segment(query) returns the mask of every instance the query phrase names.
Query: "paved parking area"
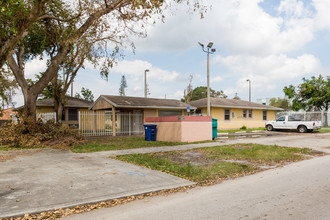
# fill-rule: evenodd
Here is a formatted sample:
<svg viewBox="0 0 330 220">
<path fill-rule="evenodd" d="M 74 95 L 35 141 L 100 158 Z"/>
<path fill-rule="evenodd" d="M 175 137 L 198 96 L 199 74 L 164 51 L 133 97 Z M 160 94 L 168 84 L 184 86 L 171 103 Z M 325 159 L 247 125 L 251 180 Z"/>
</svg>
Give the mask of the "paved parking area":
<svg viewBox="0 0 330 220">
<path fill-rule="evenodd" d="M 29 154 L 18 156 L 14 159 L 0 162 L 0 218 L 4 217 L 22 215 L 26 213 L 32 213 L 90 203 L 156 191 L 184 186 L 193 184 L 192 182 L 160 172 L 151 170 L 108 158 L 103 156 L 74 154 L 73 152 L 49 149 L 46 149 Z"/>
<path fill-rule="evenodd" d="M 243 138 L 228 140 L 224 142 L 228 144 L 235 143 L 252 143 L 268 145 L 274 145 L 292 147 L 301 147 L 312 148 L 312 149 L 325 152 L 330 153 L 330 133 L 302 133 L 304 134 L 296 133 L 292 133 L 292 131 L 289 135 L 271 136 L 267 137 L 253 138 Z M 278 132 L 282 134 L 284 132 Z"/>
</svg>

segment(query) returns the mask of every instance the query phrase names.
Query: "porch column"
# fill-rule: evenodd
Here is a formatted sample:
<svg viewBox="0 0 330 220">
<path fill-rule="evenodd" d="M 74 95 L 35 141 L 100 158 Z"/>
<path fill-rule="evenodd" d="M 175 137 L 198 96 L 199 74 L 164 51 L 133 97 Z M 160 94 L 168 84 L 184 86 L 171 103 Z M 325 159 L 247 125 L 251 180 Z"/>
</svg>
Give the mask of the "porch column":
<svg viewBox="0 0 330 220">
<path fill-rule="evenodd" d="M 116 108 L 112 106 L 112 135 L 115 136 L 116 136 L 116 120 L 114 119 L 116 119 L 115 115 L 116 117 L 115 109 Z"/>
</svg>

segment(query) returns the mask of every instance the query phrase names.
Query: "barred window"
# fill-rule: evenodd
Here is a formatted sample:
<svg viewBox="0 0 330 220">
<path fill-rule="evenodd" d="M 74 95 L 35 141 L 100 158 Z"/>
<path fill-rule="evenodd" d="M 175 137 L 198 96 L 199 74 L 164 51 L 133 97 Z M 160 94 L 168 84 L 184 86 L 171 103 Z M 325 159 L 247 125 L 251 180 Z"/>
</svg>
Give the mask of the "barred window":
<svg viewBox="0 0 330 220">
<path fill-rule="evenodd" d="M 68 120 L 71 121 L 78 121 L 78 109 L 68 109 Z"/>
<path fill-rule="evenodd" d="M 230 110 L 226 109 L 225 111 L 224 120 L 230 120 Z"/>
</svg>

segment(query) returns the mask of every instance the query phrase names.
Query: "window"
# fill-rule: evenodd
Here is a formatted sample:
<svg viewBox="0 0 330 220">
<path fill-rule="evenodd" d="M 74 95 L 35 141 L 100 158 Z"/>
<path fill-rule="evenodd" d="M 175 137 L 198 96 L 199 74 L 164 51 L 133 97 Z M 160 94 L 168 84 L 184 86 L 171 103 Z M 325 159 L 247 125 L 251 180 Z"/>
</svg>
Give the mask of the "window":
<svg viewBox="0 0 330 220">
<path fill-rule="evenodd" d="M 199 116 L 200 115 L 201 116 L 202 114 L 202 110 L 201 109 L 197 109 L 195 112 L 195 114 Z"/>
<path fill-rule="evenodd" d="M 78 110 L 76 109 L 68 109 L 68 120 L 71 121 L 78 121 Z"/>
<path fill-rule="evenodd" d="M 247 110 L 243 110 L 243 118 L 246 118 L 247 116 Z"/>
<path fill-rule="evenodd" d="M 267 120 L 267 111 L 263 111 L 263 120 Z"/>
<path fill-rule="evenodd" d="M 160 110 L 158 111 L 158 115 L 159 117 L 166 116 L 180 116 L 182 115 L 182 111 L 180 110 Z"/>
<path fill-rule="evenodd" d="M 285 121 L 285 116 L 279 118 L 275 121 Z"/>
<path fill-rule="evenodd" d="M 232 112 L 232 118 L 235 118 L 235 112 Z"/>
<path fill-rule="evenodd" d="M 252 118 L 253 114 L 252 116 L 252 110 L 249 110 L 249 118 Z"/>
<path fill-rule="evenodd" d="M 226 109 L 225 112 L 224 119 L 226 120 L 230 120 L 230 110 Z"/>
<path fill-rule="evenodd" d="M 65 109 L 62 110 L 61 120 L 64 121 L 65 121 Z"/>
</svg>

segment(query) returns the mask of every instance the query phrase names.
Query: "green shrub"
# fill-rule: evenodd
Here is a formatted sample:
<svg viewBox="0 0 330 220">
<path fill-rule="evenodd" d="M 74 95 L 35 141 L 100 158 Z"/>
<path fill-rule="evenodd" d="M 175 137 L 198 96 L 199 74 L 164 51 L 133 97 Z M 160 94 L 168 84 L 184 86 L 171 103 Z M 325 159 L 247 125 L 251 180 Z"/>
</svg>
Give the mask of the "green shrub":
<svg viewBox="0 0 330 220">
<path fill-rule="evenodd" d="M 244 124 L 240 129 L 245 130 L 247 130 L 247 128 Z"/>
</svg>

